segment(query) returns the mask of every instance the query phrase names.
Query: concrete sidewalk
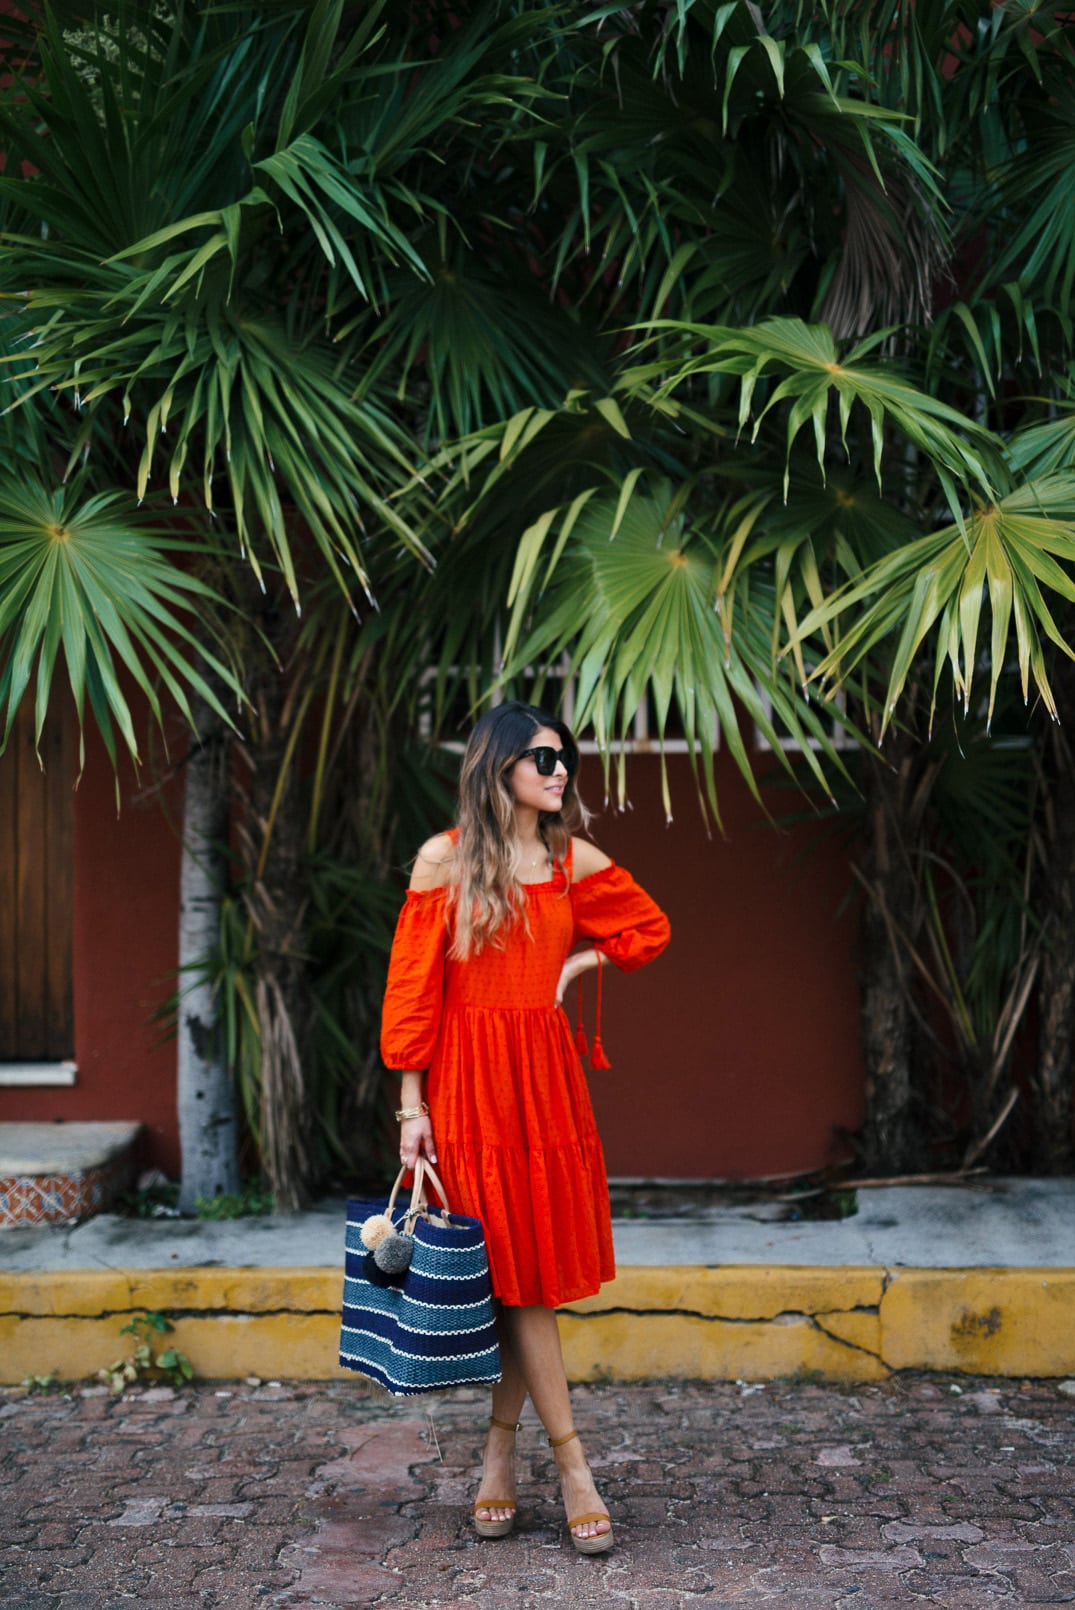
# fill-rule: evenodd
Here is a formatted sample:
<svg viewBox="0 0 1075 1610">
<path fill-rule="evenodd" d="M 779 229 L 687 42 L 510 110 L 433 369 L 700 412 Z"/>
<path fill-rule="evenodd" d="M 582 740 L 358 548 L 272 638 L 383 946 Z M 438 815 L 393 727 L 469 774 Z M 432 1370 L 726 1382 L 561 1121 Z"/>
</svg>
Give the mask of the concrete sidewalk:
<svg viewBox="0 0 1075 1610">
<path fill-rule="evenodd" d="M 791 1610 L 881 1610 L 892 1605 L 1051 1610 L 1075 1598 L 1075 1384 L 906 1375 L 858 1389 L 787 1379 L 763 1385 L 676 1382 L 582 1387 L 574 1395 L 575 1417 L 615 1528 L 616 1548 L 597 1559 L 577 1556 L 566 1533 L 551 1454 L 527 1411 L 518 1441 L 519 1521 L 513 1537 L 481 1542 L 470 1525 L 488 1398 L 468 1391 L 394 1406 L 347 1383 L 202 1385 L 179 1393 L 160 1388 L 112 1398 L 97 1388 L 41 1397 L 0 1392 L 0 1602 L 9 1610 L 248 1610 L 263 1605 L 341 1610 L 374 1604 L 406 1610 L 504 1610 L 505 1606 L 608 1610 L 731 1610 L 773 1604 Z"/>
<path fill-rule="evenodd" d="M 860 1190 L 858 1214 L 843 1220 L 804 1220 L 797 1204 L 728 1192 L 614 1191 L 614 1203 L 635 1215 L 614 1219 L 619 1275 L 599 1295 L 562 1310 L 560 1321 L 570 1372 L 575 1380 L 764 1379 L 807 1373 L 847 1381 L 883 1380 L 895 1369 L 933 1369 L 1041 1377 L 1075 1375 L 1075 1180 L 981 1180 L 956 1186 L 893 1186 Z M 0 1231 L 0 1380 L 55 1371 L 61 1379 L 83 1379 L 123 1350 L 122 1328 L 135 1313 L 160 1311 L 175 1321 L 175 1344 L 190 1357 L 200 1378 L 256 1376 L 314 1380 L 334 1376 L 341 1292 L 343 1204 L 335 1200 L 293 1217 L 214 1222 L 128 1219 L 104 1214 L 85 1223 Z"/>
<path fill-rule="evenodd" d="M 896 1269 L 1075 1267 L 1075 1179 L 980 1179 L 956 1185 L 882 1186 L 860 1190 L 858 1213 L 843 1220 L 810 1220 L 796 1215 L 809 1209 L 809 1201 L 777 1201 L 761 1193 L 753 1200 L 740 1193 L 652 1188 L 640 1192 L 614 1191 L 615 1202 L 630 1205 L 631 1217 L 614 1217 L 617 1264 L 622 1267 L 700 1266 L 873 1267 Z M 224 1221 L 128 1218 L 105 1213 L 76 1224 L 0 1230 L 0 1270 L 13 1274 L 168 1268 L 341 1268 L 344 1202 L 326 1199 L 306 1213 Z"/>
</svg>

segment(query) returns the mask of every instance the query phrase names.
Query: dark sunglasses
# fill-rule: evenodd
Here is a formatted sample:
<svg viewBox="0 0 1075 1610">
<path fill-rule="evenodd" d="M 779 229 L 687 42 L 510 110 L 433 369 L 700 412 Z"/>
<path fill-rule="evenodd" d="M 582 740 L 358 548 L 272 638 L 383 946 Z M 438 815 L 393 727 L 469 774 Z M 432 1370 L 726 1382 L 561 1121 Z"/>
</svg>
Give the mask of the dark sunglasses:
<svg viewBox="0 0 1075 1610">
<path fill-rule="evenodd" d="M 554 775 L 558 761 L 563 764 L 569 778 L 575 775 L 578 764 L 578 757 L 575 750 L 567 747 L 559 749 L 547 745 L 524 750 L 516 759 L 521 760 L 527 758 L 533 759 L 537 772 L 545 778 Z"/>
</svg>

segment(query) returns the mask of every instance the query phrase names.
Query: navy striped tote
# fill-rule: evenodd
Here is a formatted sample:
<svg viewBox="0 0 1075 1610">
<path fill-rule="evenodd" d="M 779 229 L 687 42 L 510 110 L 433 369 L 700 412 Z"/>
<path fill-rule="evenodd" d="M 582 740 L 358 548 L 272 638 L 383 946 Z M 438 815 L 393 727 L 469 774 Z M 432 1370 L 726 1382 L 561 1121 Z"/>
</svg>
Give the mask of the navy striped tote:
<svg viewBox="0 0 1075 1610">
<path fill-rule="evenodd" d="M 449 1212 L 440 1180 L 424 1159 L 418 1159 L 409 1210 L 397 1215 L 395 1202 L 404 1175 L 402 1170 L 387 1201 L 348 1200 L 340 1364 L 385 1386 L 394 1396 L 411 1396 L 466 1384 L 493 1383 L 501 1378 L 486 1246 L 480 1220 Z M 396 1232 L 412 1240 L 409 1266 L 396 1273 L 382 1271 L 361 1235 L 364 1222 L 385 1214 Z M 441 1197 L 442 1208 L 428 1206 L 424 1193 L 427 1175 Z"/>
</svg>

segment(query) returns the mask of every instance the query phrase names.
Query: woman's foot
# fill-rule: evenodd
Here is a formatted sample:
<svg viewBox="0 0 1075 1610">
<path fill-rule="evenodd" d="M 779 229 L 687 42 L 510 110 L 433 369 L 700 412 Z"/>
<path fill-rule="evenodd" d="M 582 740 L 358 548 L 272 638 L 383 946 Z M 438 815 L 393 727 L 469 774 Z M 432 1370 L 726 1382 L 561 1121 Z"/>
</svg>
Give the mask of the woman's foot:
<svg viewBox="0 0 1075 1610">
<path fill-rule="evenodd" d="M 577 1551 L 586 1554 L 604 1552 L 613 1545 L 611 1521 L 601 1502 L 576 1430 L 560 1438 L 550 1440 L 558 1467 L 570 1535 Z"/>
<path fill-rule="evenodd" d="M 483 1458 L 483 1473 L 474 1510 L 475 1527 L 481 1537 L 494 1538 L 507 1535 L 514 1526 L 516 1511 L 516 1486 L 514 1462 L 516 1424 L 491 1417 Z"/>
</svg>

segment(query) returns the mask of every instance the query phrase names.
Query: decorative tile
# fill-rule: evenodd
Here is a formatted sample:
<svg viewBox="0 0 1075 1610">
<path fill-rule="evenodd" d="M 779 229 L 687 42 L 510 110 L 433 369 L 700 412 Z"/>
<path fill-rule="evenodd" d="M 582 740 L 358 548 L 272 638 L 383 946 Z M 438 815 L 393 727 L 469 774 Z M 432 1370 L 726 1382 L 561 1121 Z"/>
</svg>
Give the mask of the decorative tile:
<svg viewBox="0 0 1075 1610">
<path fill-rule="evenodd" d="M 25 1225 L 83 1219 L 109 1207 L 117 1194 L 129 1181 L 132 1156 L 128 1153 L 103 1166 L 64 1174 L 0 1177 L 0 1226 Z"/>
</svg>

